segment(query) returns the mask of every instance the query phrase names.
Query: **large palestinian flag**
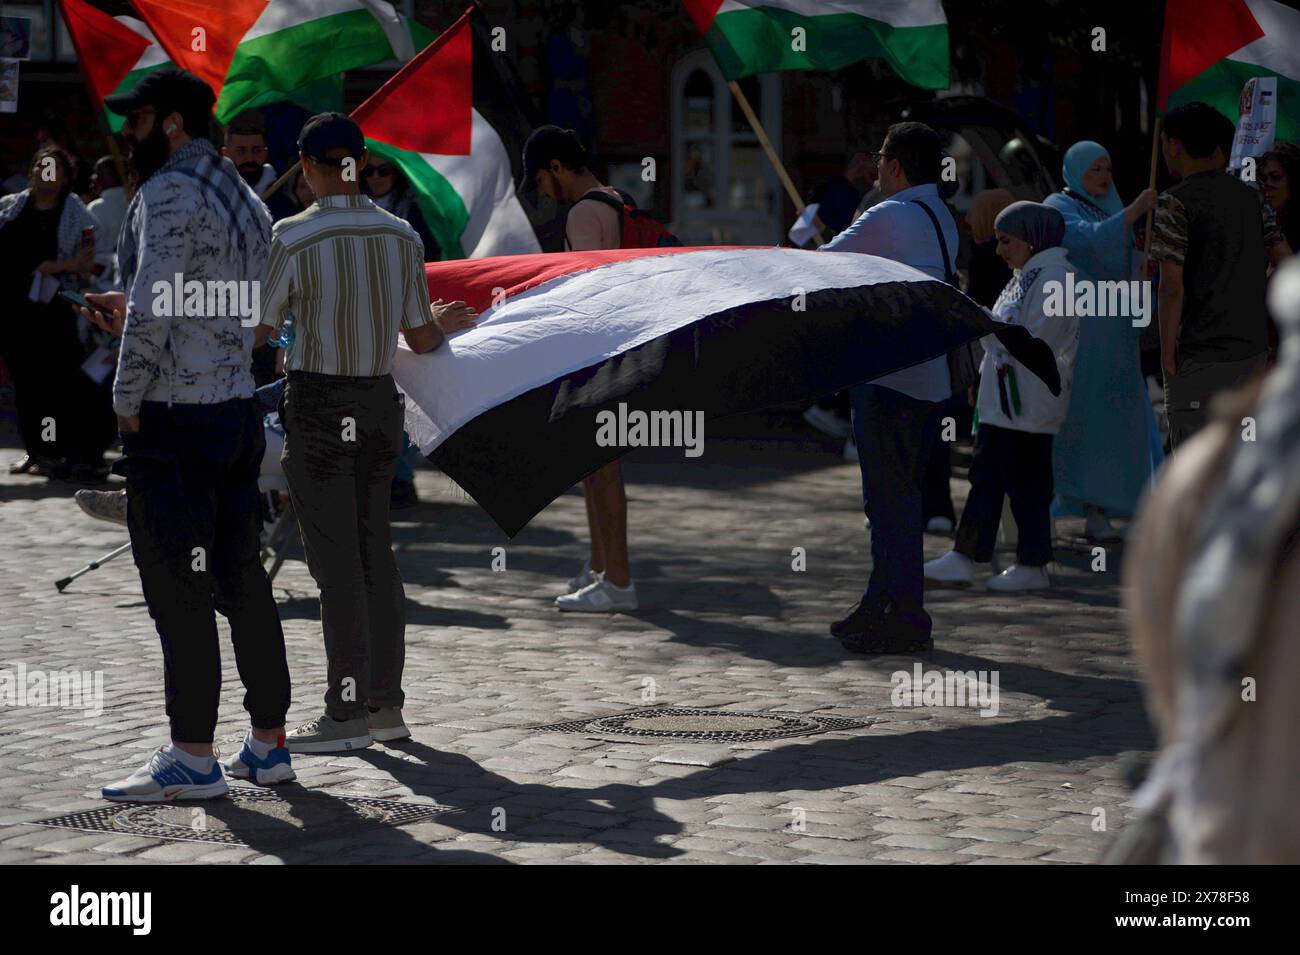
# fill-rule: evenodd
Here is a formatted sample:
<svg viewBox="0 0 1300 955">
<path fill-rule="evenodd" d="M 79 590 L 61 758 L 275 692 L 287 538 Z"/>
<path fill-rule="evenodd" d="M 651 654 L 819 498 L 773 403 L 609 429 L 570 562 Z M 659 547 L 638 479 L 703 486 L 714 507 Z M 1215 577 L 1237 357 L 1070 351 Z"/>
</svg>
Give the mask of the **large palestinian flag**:
<svg viewBox="0 0 1300 955">
<path fill-rule="evenodd" d="M 836 70 L 865 59 L 884 59 L 904 81 L 923 88 L 943 89 L 949 86 L 949 46 L 947 20 L 940 0 L 683 0 L 687 12 L 704 37 L 728 81 L 763 72 L 795 70 Z"/>
<path fill-rule="evenodd" d="M 1278 77 L 1277 141 L 1300 139 L 1300 10 L 1274 0 L 1167 0 L 1157 101 L 1161 111 L 1195 100 L 1207 102 L 1235 123 L 1239 121 L 1241 88 L 1253 77 L 1270 76 Z"/>
<path fill-rule="evenodd" d="M 527 214 L 516 193 L 515 176 L 527 124 L 512 92 L 506 88 L 492 62 L 502 58 L 483 47 L 481 16 L 472 7 L 351 114 L 366 135 L 368 149 L 400 166 L 415 192 L 417 202 L 446 259 L 484 257 L 541 252 L 541 246 Z"/>
<path fill-rule="evenodd" d="M 60 0 L 64 22 L 77 55 L 78 63 L 97 107 L 102 110 L 111 131 L 117 132 L 125 122 L 123 117 L 103 109 L 103 101 L 109 95 L 130 90 L 147 74 L 173 65 L 146 25 L 133 17 L 109 15 L 82 0 Z"/>
<path fill-rule="evenodd" d="M 424 454 L 475 499 L 505 532 L 512 537 L 542 509 L 588 474 L 632 448 L 598 442 L 600 412 L 632 417 L 702 412 L 706 424 L 716 418 L 788 402 L 803 402 L 943 354 L 960 344 L 993 333 L 1017 358 L 1058 392 L 1059 379 L 1051 349 L 1021 327 L 999 323 L 957 289 L 903 264 L 860 254 L 735 247 L 640 249 L 526 255 L 426 264 L 431 298 L 462 299 L 481 311 L 478 327 L 453 336 L 437 351 L 421 355 L 399 348 L 393 374 L 407 397 L 407 430 Z"/>
</svg>

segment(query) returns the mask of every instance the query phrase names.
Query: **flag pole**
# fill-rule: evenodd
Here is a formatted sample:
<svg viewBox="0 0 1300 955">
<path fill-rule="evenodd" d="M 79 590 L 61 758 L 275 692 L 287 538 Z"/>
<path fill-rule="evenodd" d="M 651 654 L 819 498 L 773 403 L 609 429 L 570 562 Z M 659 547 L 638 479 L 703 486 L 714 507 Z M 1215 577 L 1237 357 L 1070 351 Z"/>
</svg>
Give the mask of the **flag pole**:
<svg viewBox="0 0 1300 955">
<path fill-rule="evenodd" d="M 264 202 L 281 188 L 301 167 L 301 160 L 298 160 L 279 177 L 262 193 L 260 197 Z"/>
<path fill-rule="evenodd" d="M 806 207 L 768 137 L 764 128 L 738 83 L 733 80 L 727 84 L 758 138 L 761 145 L 774 168 L 795 208 L 798 216 L 802 216 Z M 825 244 L 825 239 L 819 229 L 815 234 L 819 244 Z"/>
<path fill-rule="evenodd" d="M 1158 113 L 1154 124 L 1149 177 L 1149 188 L 1154 189 L 1156 184 L 1157 165 L 1162 123 L 1162 118 Z M 1154 207 L 1146 212 L 1143 257 L 1141 276 L 1145 278 L 1149 261 L 1153 232 Z"/>
</svg>

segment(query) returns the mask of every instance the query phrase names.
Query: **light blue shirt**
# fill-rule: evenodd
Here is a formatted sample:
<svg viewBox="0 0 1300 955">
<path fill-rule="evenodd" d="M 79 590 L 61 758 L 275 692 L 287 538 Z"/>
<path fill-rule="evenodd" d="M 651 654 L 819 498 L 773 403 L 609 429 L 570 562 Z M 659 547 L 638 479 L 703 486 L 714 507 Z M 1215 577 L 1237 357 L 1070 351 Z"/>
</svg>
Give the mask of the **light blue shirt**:
<svg viewBox="0 0 1300 955">
<path fill-rule="evenodd" d="M 944 279 L 943 255 L 930 217 L 911 200 L 920 200 L 934 212 L 942 229 L 951 267 L 955 268 L 955 261 L 959 240 L 956 223 L 940 198 L 935 184 L 927 183 L 902 190 L 868 209 L 845 230 L 820 249 L 824 251 L 853 252 L 875 255 L 909 265 L 935 278 Z M 946 354 L 873 380 L 873 384 L 885 386 L 919 400 L 938 401 L 948 398 L 951 390 Z"/>
</svg>

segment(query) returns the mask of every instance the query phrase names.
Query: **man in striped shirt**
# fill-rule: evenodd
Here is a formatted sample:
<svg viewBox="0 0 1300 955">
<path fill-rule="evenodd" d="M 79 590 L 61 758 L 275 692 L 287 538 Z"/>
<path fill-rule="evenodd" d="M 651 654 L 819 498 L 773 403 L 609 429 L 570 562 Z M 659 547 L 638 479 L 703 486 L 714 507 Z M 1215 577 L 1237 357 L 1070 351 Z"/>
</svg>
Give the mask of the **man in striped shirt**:
<svg viewBox="0 0 1300 955">
<path fill-rule="evenodd" d="M 378 208 L 358 191 L 358 173 L 367 160 L 364 139 L 356 122 L 337 112 L 311 117 L 298 139 L 304 174 L 318 200 L 304 212 L 275 223 L 262 295 L 262 323 L 284 333 L 288 383 L 280 408 L 286 436 L 282 460 L 312 575 L 319 585 L 328 672 L 324 715 L 288 733 L 289 752 L 341 752 L 410 736 L 401 716 L 405 594 L 391 544 L 388 496 L 402 446 L 403 404 L 390 373 L 401 330 L 412 350 L 422 353 L 439 347 L 446 331 L 472 326 L 475 313 L 462 302 L 429 304 L 420 239 L 408 223 Z"/>
</svg>

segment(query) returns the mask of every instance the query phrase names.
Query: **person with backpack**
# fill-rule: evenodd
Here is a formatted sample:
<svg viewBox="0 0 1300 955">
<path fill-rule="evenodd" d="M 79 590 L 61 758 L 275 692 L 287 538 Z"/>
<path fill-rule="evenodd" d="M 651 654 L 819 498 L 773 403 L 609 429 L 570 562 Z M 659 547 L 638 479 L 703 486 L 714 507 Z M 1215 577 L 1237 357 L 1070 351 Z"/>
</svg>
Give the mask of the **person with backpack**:
<svg viewBox="0 0 1300 955">
<path fill-rule="evenodd" d="M 850 388 L 853 424 L 863 483 L 864 507 L 870 522 L 873 571 L 862 599 L 847 616 L 831 625 L 830 631 L 850 651 L 867 653 L 896 653 L 932 650 L 932 620 L 923 607 L 923 533 L 922 483 L 930 453 L 939 438 L 939 404 L 955 392 L 947 355 L 938 357 Z M 882 201 L 863 212 L 849 228 L 821 247 L 821 251 L 866 253 L 898 261 L 945 281 L 951 281 L 953 257 L 958 247 L 957 225 L 940 196 L 937 184 L 943 160 L 940 134 L 922 123 L 908 122 L 891 125 L 875 158 Z"/>
<path fill-rule="evenodd" d="M 566 249 L 575 251 L 679 245 L 676 239 L 651 217 L 637 209 L 629 196 L 600 182 L 589 168 L 586 150 L 575 132 L 550 125 L 538 128 L 530 136 L 524 146 L 524 186 L 558 201 L 572 203 L 565 223 Z M 627 499 L 619 461 L 615 461 L 589 474 L 583 481 L 592 552 L 579 574 L 568 581 L 568 592 L 556 598 L 557 609 L 570 612 L 611 613 L 638 609 L 638 601 L 629 565 L 627 538 Z"/>
</svg>

